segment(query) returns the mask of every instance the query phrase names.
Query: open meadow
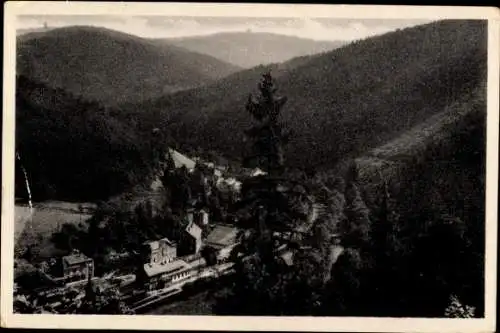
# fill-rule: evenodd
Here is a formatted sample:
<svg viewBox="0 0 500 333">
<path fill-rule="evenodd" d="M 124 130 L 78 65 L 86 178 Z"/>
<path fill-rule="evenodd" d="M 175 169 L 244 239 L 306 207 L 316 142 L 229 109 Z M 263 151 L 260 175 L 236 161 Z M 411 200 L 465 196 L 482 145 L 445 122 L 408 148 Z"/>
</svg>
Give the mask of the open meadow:
<svg viewBox="0 0 500 333">
<path fill-rule="evenodd" d="M 88 209 L 93 207 L 92 204 L 84 203 L 74 203 L 58 201 L 49 201 L 41 203 L 35 203 L 33 206 L 33 215 L 31 215 L 29 206 L 26 204 L 16 204 L 15 209 L 15 253 L 16 257 L 22 255 L 30 246 L 35 261 L 42 261 L 61 252 L 57 250 L 51 240 L 52 234 L 60 228 L 65 223 L 80 224 L 85 225 L 85 221 L 91 216 Z"/>
</svg>

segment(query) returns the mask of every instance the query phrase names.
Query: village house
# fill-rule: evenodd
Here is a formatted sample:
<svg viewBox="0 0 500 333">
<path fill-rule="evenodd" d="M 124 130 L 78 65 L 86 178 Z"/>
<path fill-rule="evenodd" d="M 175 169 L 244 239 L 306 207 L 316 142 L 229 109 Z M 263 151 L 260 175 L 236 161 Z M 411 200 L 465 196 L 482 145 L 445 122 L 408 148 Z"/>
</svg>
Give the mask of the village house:
<svg viewBox="0 0 500 333">
<path fill-rule="evenodd" d="M 222 191 L 226 191 L 228 190 L 236 192 L 240 192 L 242 184 L 241 182 L 232 177 L 228 178 L 219 178 L 216 183 L 216 187 L 220 190 Z"/>
<path fill-rule="evenodd" d="M 238 243 L 238 229 L 234 227 L 230 226 L 222 225 L 217 225 L 210 233 L 207 237 L 205 241 L 205 245 L 215 250 L 217 254 L 217 260 L 219 263 L 224 262 L 228 260 L 232 250 Z"/>
<path fill-rule="evenodd" d="M 178 250 L 178 256 L 184 256 L 199 253 L 202 245 L 202 230 L 194 221 L 194 216 L 192 221 L 188 220 L 188 224 L 181 234 Z M 188 217 L 189 220 L 189 214 Z"/>
<path fill-rule="evenodd" d="M 246 176 L 251 177 L 255 177 L 265 175 L 267 175 L 267 173 L 261 169 L 257 167 L 253 168 L 248 168 L 244 170 L 245 177 Z"/>
<path fill-rule="evenodd" d="M 209 215 L 207 211 L 203 209 L 195 210 L 197 209 L 191 208 L 187 210 L 187 215 L 188 223 L 194 223 L 198 225 L 199 226 L 205 226 L 209 224 Z"/>
<path fill-rule="evenodd" d="M 166 238 L 164 238 L 157 241 L 147 242 L 143 244 L 141 251 L 141 256 L 144 264 L 161 264 L 168 263 L 176 259 L 177 255 L 177 245 L 173 242 Z"/>
<path fill-rule="evenodd" d="M 93 260 L 76 250 L 74 250 L 72 254 L 62 257 L 62 271 L 64 279 L 66 283 L 89 280 L 89 278 L 93 278 L 94 274 L 94 269 Z"/>
<path fill-rule="evenodd" d="M 279 257 L 282 262 L 283 263 L 288 266 L 293 266 L 294 253 L 290 250 L 282 252 Z"/>
<path fill-rule="evenodd" d="M 143 269 L 137 277 L 137 281 L 143 285 L 145 289 L 150 291 L 152 290 L 165 288 L 172 284 L 191 277 L 192 271 L 191 266 L 181 259 L 175 259 L 177 260 L 162 264 L 154 264 L 148 263 L 144 264 Z"/>
<path fill-rule="evenodd" d="M 177 244 L 165 238 L 155 241 L 144 243 L 140 253 L 143 259 L 143 263 L 138 272 L 136 278 L 136 282 L 147 290 L 153 290 L 167 287 L 169 284 L 174 283 L 191 276 L 191 266 L 177 257 Z"/>
<path fill-rule="evenodd" d="M 190 159 L 184 155 L 173 149 L 169 148 L 169 154 L 173 161 L 174 161 L 174 165 L 177 170 L 177 168 L 186 167 L 189 172 L 193 172 L 193 171 L 195 167 L 196 163 L 194 160 Z"/>
</svg>

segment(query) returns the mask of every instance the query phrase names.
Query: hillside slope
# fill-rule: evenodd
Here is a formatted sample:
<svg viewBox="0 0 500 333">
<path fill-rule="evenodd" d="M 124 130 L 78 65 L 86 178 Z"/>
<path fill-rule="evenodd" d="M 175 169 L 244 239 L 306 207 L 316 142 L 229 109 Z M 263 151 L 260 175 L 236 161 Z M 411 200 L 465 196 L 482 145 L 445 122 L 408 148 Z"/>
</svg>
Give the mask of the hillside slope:
<svg viewBox="0 0 500 333">
<path fill-rule="evenodd" d="M 385 274 L 384 278 L 391 276 L 389 292 L 384 293 L 382 308 L 387 304 L 396 304 L 392 311 L 399 312 L 403 316 L 440 316 L 449 302 L 449 294 L 457 295 L 463 303 L 475 307 L 475 315 L 481 318 L 484 314 L 485 196 L 486 158 L 486 85 L 475 89 L 445 110 L 392 141 L 373 150 L 357 160 L 364 174 L 367 201 L 374 211 L 381 192 L 377 169 L 381 170 L 389 184 L 400 217 L 397 224 L 397 237 L 411 255 L 405 255 L 394 266 L 401 270 L 398 276 Z M 428 304 L 425 308 L 420 304 Z"/>
<path fill-rule="evenodd" d="M 181 144 L 183 152 L 195 147 L 218 151 L 232 158 L 241 158 L 244 139 L 243 131 L 250 126 L 250 118 L 244 107 L 250 91 L 254 91 L 263 71 L 272 68 L 283 71 L 275 73 L 280 92 L 290 98 L 282 111 L 282 119 L 293 135 L 286 152 L 290 166 L 330 167 L 343 158 L 350 156 L 357 156 L 403 133 L 431 116 L 438 114 L 468 91 L 478 86 L 483 80 L 487 62 L 486 23 L 481 21 L 453 21 L 449 20 L 409 28 L 353 43 L 330 52 L 301 59 L 298 64 L 288 68 L 284 65 L 262 66 L 236 73 L 211 85 L 171 95 L 130 108 L 134 110 L 148 109 L 149 121 L 169 130 L 175 141 Z"/>
<path fill-rule="evenodd" d="M 18 38 L 17 49 L 17 73 L 55 88 L 63 88 L 72 93 L 107 104 L 113 104 L 129 101 L 135 102 L 154 97 L 170 92 L 202 85 L 239 70 L 239 68 L 206 55 L 199 54 L 171 45 L 161 45 L 139 37 L 103 28 L 82 26 L 52 29 L 46 32 L 36 32 L 23 35 Z"/>
<path fill-rule="evenodd" d="M 151 135 L 151 129 L 144 129 L 132 118 L 122 118 L 120 114 L 111 109 L 107 109 L 95 102 L 89 102 L 75 97 L 61 89 L 55 90 L 21 76 L 17 78 L 16 105 L 16 149 L 19 153 L 22 165 L 26 170 L 34 200 L 56 199 L 65 200 L 100 200 L 127 190 L 139 183 L 146 181 L 153 171 L 155 163 L 161 154 L 154 150 L 163 148 L 162 134 Z M 16 197 L 26 197 L 27 192 L 20 165 L 16 159 Z M 156 146 L 156 142 L 162 142 L 161 147 Z"/>
<path fill-rule="evenodd" d="M 454 206 L 453 213 L 465 212 L 470 207 L 467 198 L 477 191 L 484 191 L 486 147 L 485 143 L 486 125 L 486 89 L 485 84 L 470 91 L 441 112 L 433 116 L 392 140 L 369 151 L 356 159 L 360 168 L 361 178 L 366 185 L 375 186 L 380 183 L 380 175 L 386 179 L 395 181 L 408 179 L 412 173 L 418 172 L 418 179 L 423 180 L 418 191 L 423 191 L 425 182 L 435 183 L 426 189 L 440 189 L 444 191 L 437 197 L 428 193 L 419 197 L 418 202 L 426 201 L 428 205 L 436 206 L 446 198 L 453 197 L 453 200 L 446 200 L 448 205 Z M 484 205 L 482 195 L 475 197 L 477 207 Z M 400 196 L 407 199 L 409 196 Z M 460 188 L 462 190 L 450 190 Z M 466 219 L 462 214 L 461 218 Z"/>
<path fill-rule="evenodd" d="M 218 33 L 213 35 L 164 39 L 165 42 L 185 48 L 189 50 L 209 55 L 229 63 L 245 68 L 249 68 L 263 64 L 278 63 L 283 62 L 296 57 L 315 54 L 332 50 L 345 44 L 345 42 L 339 41 L 317 41 L 308 39 L 269 33 L 243 32 L 230 32 L 226 33 Z"/>
</svg>

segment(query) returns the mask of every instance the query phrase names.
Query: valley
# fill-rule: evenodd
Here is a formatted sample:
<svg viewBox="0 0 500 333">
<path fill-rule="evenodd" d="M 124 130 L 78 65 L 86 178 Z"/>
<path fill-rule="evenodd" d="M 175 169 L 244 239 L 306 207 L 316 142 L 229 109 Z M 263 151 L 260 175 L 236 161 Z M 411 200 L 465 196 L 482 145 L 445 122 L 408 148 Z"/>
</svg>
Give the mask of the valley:
<svg viewBox="0 0 500 333">
<path fill-rule="evenodd" d="M 19 264 L 28 262 L 50 282 L 36 289 L 24 280 L 18 283 L 20 292 L 45 301 L 40 307 L 18 297 L 18 308 L 57 313 L 131 313 L 153 299 L 168 298 L 146 310 L 148 314 L 443 317 L 453 296 L 475 309 L 469 317 L 484 317 L 484 223 L 487 30 L 485 21 L 441 20 L 346 43 L 310 40 L 267 33 L 241 32 L 174 38 L 144 38 L 100 27 L 76 26 L 20 33 L 17 44 L 16 149 L 20 157 L 16 162 L 15 253 Z M 56 268 L 63 260 L 76 261 L 77 275 L 66 271 L 72 264 Z M 56 285 L 65 302 L 48 302 Z M 33 212 L 26 206 L 28 180 L 34 203 Z M 229 277 L 210 273 L 226 266 Z M 78 304 L 69 302 L 70 293 L 78 294 Z"/>
</svg>

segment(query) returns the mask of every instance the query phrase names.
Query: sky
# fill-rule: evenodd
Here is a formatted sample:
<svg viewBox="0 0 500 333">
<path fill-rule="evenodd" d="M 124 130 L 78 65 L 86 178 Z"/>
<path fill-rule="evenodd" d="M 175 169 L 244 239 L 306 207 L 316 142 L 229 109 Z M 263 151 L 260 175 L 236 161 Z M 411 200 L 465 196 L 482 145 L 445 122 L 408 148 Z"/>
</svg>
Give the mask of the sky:
<svg viewBox="0 0 500 333">
<path fill-rule="evenodd" d="M 78 15 L 26 15 L 17 17 L 17 29 L 40 28 L 46 23 L 51 28 L 76 25 L 86 25 L 99 26 L 147 38 L 166 38 L 213 34 L 223 32 L 237 32 L 241 31 L 268 32 L 318 40 L 355 40 L 385 33 L 396 29 L 431 22 L 422 20 L 370 19 L 293 18 L 221 17 L 198 17 L 146 16 Z"/>
</svg>

